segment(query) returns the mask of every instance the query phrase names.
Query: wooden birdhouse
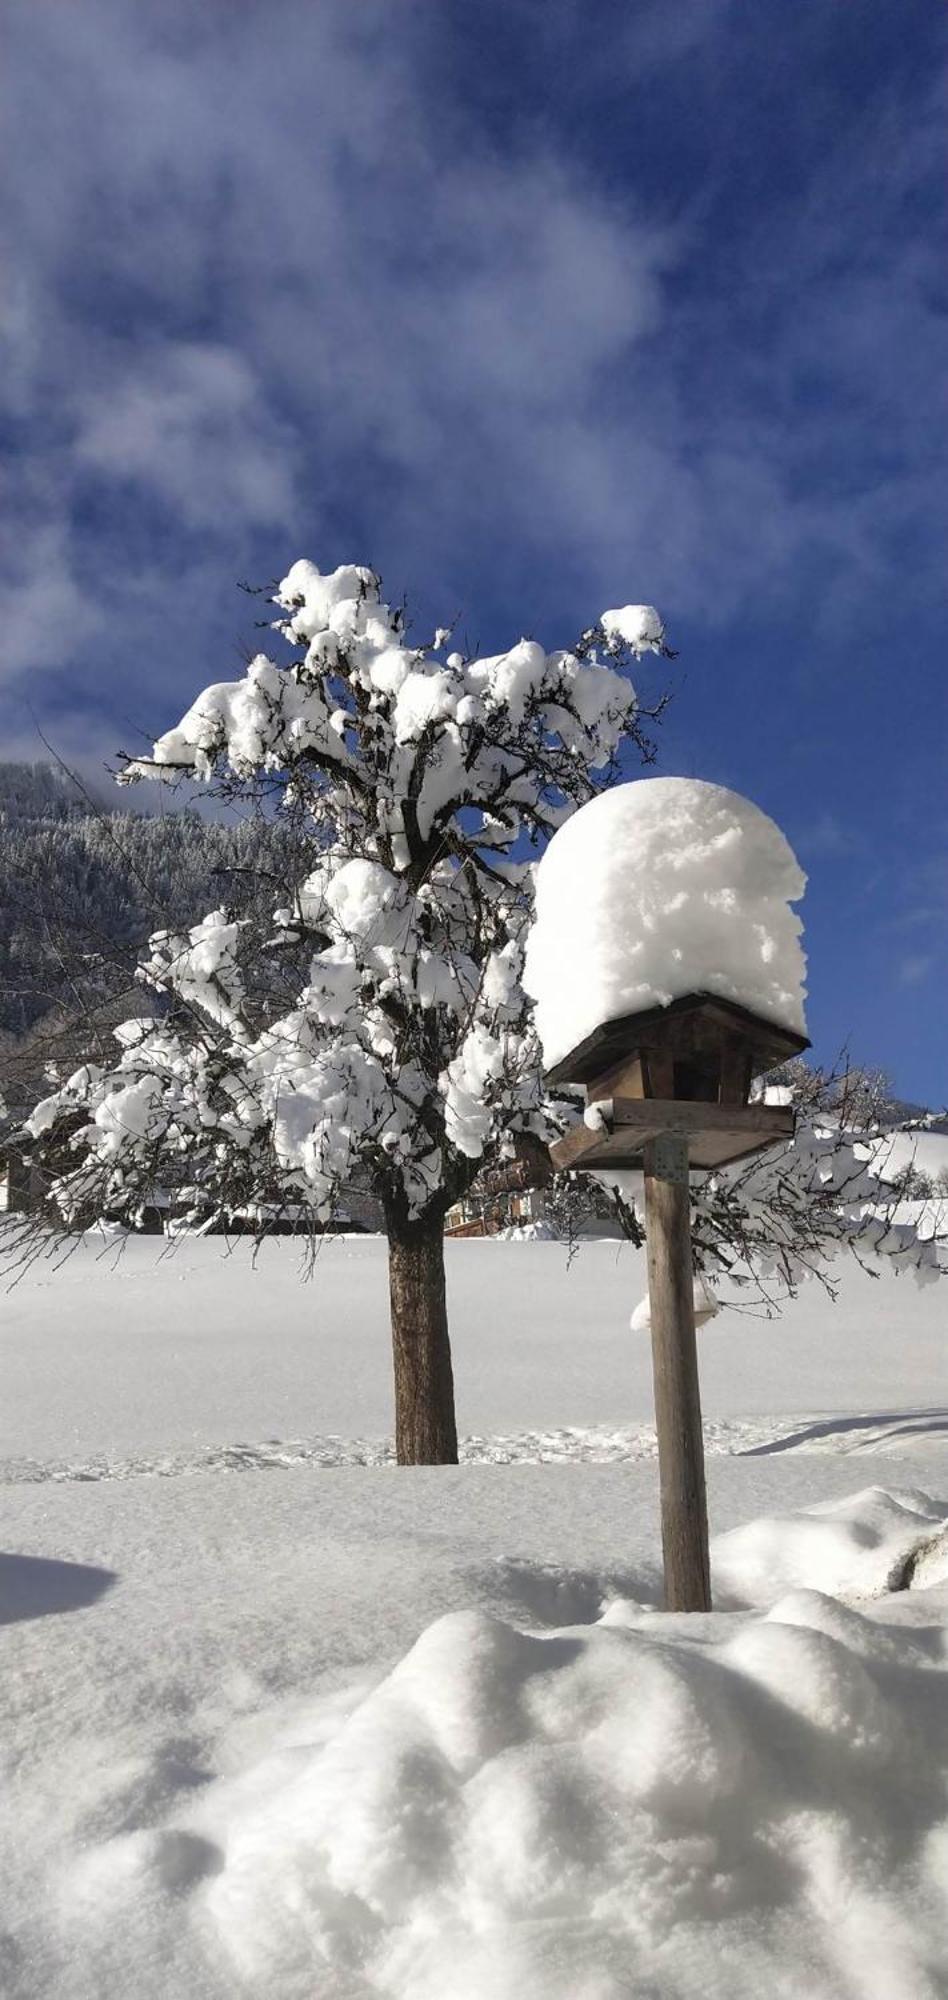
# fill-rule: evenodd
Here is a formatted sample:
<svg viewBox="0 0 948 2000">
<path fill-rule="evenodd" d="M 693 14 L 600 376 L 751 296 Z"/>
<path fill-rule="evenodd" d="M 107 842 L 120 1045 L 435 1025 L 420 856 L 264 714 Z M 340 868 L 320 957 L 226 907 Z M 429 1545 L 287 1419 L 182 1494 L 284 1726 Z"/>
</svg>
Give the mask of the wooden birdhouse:
<svg viewBox="0 0 948 2000">
<path fill-rule="evenodd" d="M 726 999 L 699 993 L 602 1024 L 546 1073 L 548 1084 L 585 1086 L 587 1108 L 597 1106 L 599 1114 L 549 1149 L 556 1167 L 588 1170 L 641 1166 L 644 1148 L 659 1136 L 675 1133 L 687 1140 L 689 1167 L 715 1169 L 793 1136 L 793 1113 L 788 1106 L 748 1102 L 753 1079 L 809 1047 L 806 1036 L 762 1017 Z"/>
<path fill-rule="evenodd" d="M 689 1171 L 719 1168 L 792 1138 L 795 1122 L 789 1105 L 750 1101 L 752 1080 L 809 1047 L 802 1022 L 805 964 L 794 905 L 806 881 L 782 832 L 757 806 L 733 792 L 701 780 L 670 778 L 635 781 L 597 794 L 556 831 L 536 871 L 536 916 L 527 944 L 523 985 L 536 1003 L 536 1023 L 551 1086 L 582 1086 L 587 1100 L 583 1124 L 549 1148 L 555 1167 L 602 1173 L 642 1169 L 666 1597 L 668 1610 L 707 1611 L 711 1603 L 708 1530 L 696 1338 Z"/>
</svg>

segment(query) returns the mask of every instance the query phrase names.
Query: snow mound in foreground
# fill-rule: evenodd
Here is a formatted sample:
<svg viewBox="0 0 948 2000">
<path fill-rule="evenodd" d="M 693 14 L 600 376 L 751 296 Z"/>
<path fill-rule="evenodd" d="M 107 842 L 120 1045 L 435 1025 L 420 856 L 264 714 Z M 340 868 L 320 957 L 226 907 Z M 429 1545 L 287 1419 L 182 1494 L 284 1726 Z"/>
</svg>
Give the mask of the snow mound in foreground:
<svg viewBox="0 0 948 2000">
<path fill-rule="evenodd" d="M 173 1825 L 123 1836 L 86 1853 L 66 1893 L 74 1916 L 121 1928 L 160 1898 L 191 1892 L 201 1931 L 250 1992 L 306 2000 L 315 1994 L 418 2000 L 753 2000 L 841 2000 L 938 2000 L 948 1978 L 948 1648 L 943 1597 L 930 1593 L 860 1611 L 814 1588 L 792 1588 L 768 1611 L 669 1618 L 621 1598 L 589 1606 L 597 1621 L 531 1633 L 479 1608 L 440 1617 L 377 1687 L 317 1704 L 305 1733 L 208 1788 Z M 777 1574 L 827 1574 L 826 1548 L 835 1537 L 837 1573 L 851 1584 L 865 1551 L 922 1550 L 944 1535 L 948 1504 L 873 1489 L 844 1504 L 754 1525 L 716 1544 L 746 1589 L 765 1559 Z"/>
<path fill-rule="evenodd" d="M 654 778 L 619 785 L 597 796 L 566 821 L 550 842 L 537 871 L 536 916 L 527 947 L 524 985 L 537 1004 L 537 1024 L 547 1068 L 559 1062 L 601 1023 L 700 991 L 719 995 L 804 1034 L 802 925 L 788 905 L 802 896 L 806 880 L 781 830 L 756 805 L 726 788 L 692 779 Z"/>
<path fill-rule="evenodd" d="M 948 1969 L 948 1816 L 943 1779 L 948 1727 L 944 1666 L 915 1634 L 876 1623 L 814 1591 L 799 1591 L 726 1637 L 630 1612 L 595 1626 L 533 1637 L 479 1611 L 441 1618 L 329 1742 L 289 1776 L 261 1771 L 226 1829 L 226 1865 L 208 1889 L 208 1907 L 238 1973 L 256 1991 L 308 1996 L 328 1973 L 361 1977 L 358 1991 L 426 2000 L 629 2000 L 629 1996 L 803 1994 L 822 2000 L 849 1990 L 890 2000 L 933 2000 Z"/>
<path fill-rule="evenodd" d="M 760 1518 L 716 1538 L 712 1551 L 715 1595 L 744 1604 L 767 1605 L 798 1586 L 812 1586 L 826 1592 L 870 1596 L 905 1588 L 914 1567 L 948 1539 L 948 1505 L 919 1491 L 872 1488 L 788 1515 Z"/>
</svg>

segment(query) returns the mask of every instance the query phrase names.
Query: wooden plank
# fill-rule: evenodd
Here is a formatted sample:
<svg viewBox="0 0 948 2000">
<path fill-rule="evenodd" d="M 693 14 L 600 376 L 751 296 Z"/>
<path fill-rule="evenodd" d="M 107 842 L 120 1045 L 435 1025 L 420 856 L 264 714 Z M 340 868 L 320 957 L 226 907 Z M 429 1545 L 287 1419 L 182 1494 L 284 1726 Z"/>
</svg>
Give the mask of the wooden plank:
<svg viewBox="0 0 948 2000">
<path fill-rule="evenodd" d="M 647 1093 L 650 1100 L 663 1101 L 674 1097 L 674 1058 L 671 1049 L 650 1044 L 645 1047 L 645 1068 L 647 1080 Z"/>
<path fill-rule="evenodd" d="M 591 1103 L 617 1095 L 638 1100 L 646 1097 L 641 1056 L 637 1054 L 623 1060 L 614 1068 L 589 1083 L 586 1089 L 587 1102 Z"/>
<path fill-rule="evenodd" d="M 596 1170 L 601 1167 L 640 1166 L 644 1147 L 661 1131 L 675 1131 L 687 1137 L 692 1168 L 712 1168 L 738 1160 L 793 1137 L 794 1117 L 789 1106 L 724 1106 L 664 1100 L 635 1100 L 615 1098 L 601 1102 L 600 1108 L 607 1122 L 605 1129 L 592 1129 L 583 1124 L 550 1146 L 550 1156 L 557 1170 Z"/>
<path fill-rule="evenodd" d="M 687 1141 L 683 1135 L 662 1135 L 648 1146 L 645 1161 L 645 1203 L 653 1372 L 658 1446 L 666 1610 L 673 1612 L 709 1611 L 711 1603 L 704 1459 L 694 1315 Z"/>
<path fill-rule="evenodd" d="M 751 1058 L 745 1040 L 736 1033 L 728 1032 L 723 1037 L 721 1069 L 720 1103 L 746 1105 L 751 1079 Z"/>
<path fill-rule="evenodd" d="M 752 1142 L 755 1137 L 775 1139 L 792 1136 L 794 1125 L 791 1107 L 761 1104 L 739 1105 L 652 1098 L 641 1101 L 620 1097 L 614 1097 L 602 1106 L 615 1126 L 696 1134 L 734 1133 Z"/>
<path fill-rule="evenodd" d="M 577 1169 L 595 1169 L 608 1163 L 617 1166 L 626 1164 L 631 1152 L 639 1159 L 644 1137 L 637 1130 L 632 1141 L 624 1128 L 608 1132 L 592 1130 L 581 1125 L 550 1146 L 551 1159 L 558 1170 Z M 654 1126 L 648 1136 L 654 1136 L 658 1128 Z"/>
<path fill-rule="evenodd" d="M 691 1167 L 695 1170 L 712 1170 L 725 1165 L 735 1164 L 767 1150 L 772 1146 L 779 1143 L 783 1136 L 790 1138 L 791 1134 L 764 1139 L 748 1139 L 742 1136 L 728 1133 L 718 1134 L 703 1133 L 689 1139 L 689 1155 Z"/>
</svg>

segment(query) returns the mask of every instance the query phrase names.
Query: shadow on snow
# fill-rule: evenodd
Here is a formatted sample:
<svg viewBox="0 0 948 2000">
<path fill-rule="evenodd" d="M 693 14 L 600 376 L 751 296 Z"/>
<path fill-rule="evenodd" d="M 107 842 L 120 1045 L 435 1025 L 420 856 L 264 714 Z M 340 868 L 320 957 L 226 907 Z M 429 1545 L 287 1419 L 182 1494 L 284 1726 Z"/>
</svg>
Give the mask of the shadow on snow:
<svg viewBox="0 0 948 2000">
<path fill-rule="evenodd" d="M 887 1438 L 924 1435 L 948 1431 L 948 1408 L 914 1409 L 904 1409 L 833 1418 L 809 1424 L 792 1433 L 734 1453 L 737 1457 L 772 1455 L 791 1450 L 814 1440 L 863 1431 L 874 1433 L 884 1430 Z M 871 1442 L 879 1443 L 878 1437 L 873 1435 Z"/>
<path fill-rule="evenodd" d="M 0 1625 L 47 1616 L 86 1607 L 97 1601 L 118 1579 L 113 1571 L 88 1565 L 0 1552 Z"/>
</svg>

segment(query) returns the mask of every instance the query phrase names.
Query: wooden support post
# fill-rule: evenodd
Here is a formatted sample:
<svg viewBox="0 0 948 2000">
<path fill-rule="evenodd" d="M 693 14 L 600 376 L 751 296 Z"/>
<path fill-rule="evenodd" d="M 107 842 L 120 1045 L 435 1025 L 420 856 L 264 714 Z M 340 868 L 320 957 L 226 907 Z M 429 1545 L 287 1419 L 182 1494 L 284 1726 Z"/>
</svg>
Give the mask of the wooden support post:
<svg viewBox="0 0 948 2000">
<path fill-rule="evenodd" d="M 658 1445 L 666 1611 L 707 1611 L 711 1606 L 704 1458 L 694 1317 L 687 1136 L 668 1132 L 648 1142 L 644 1154 L 646 1228 L 654 1386 Z"/>
</svg>

